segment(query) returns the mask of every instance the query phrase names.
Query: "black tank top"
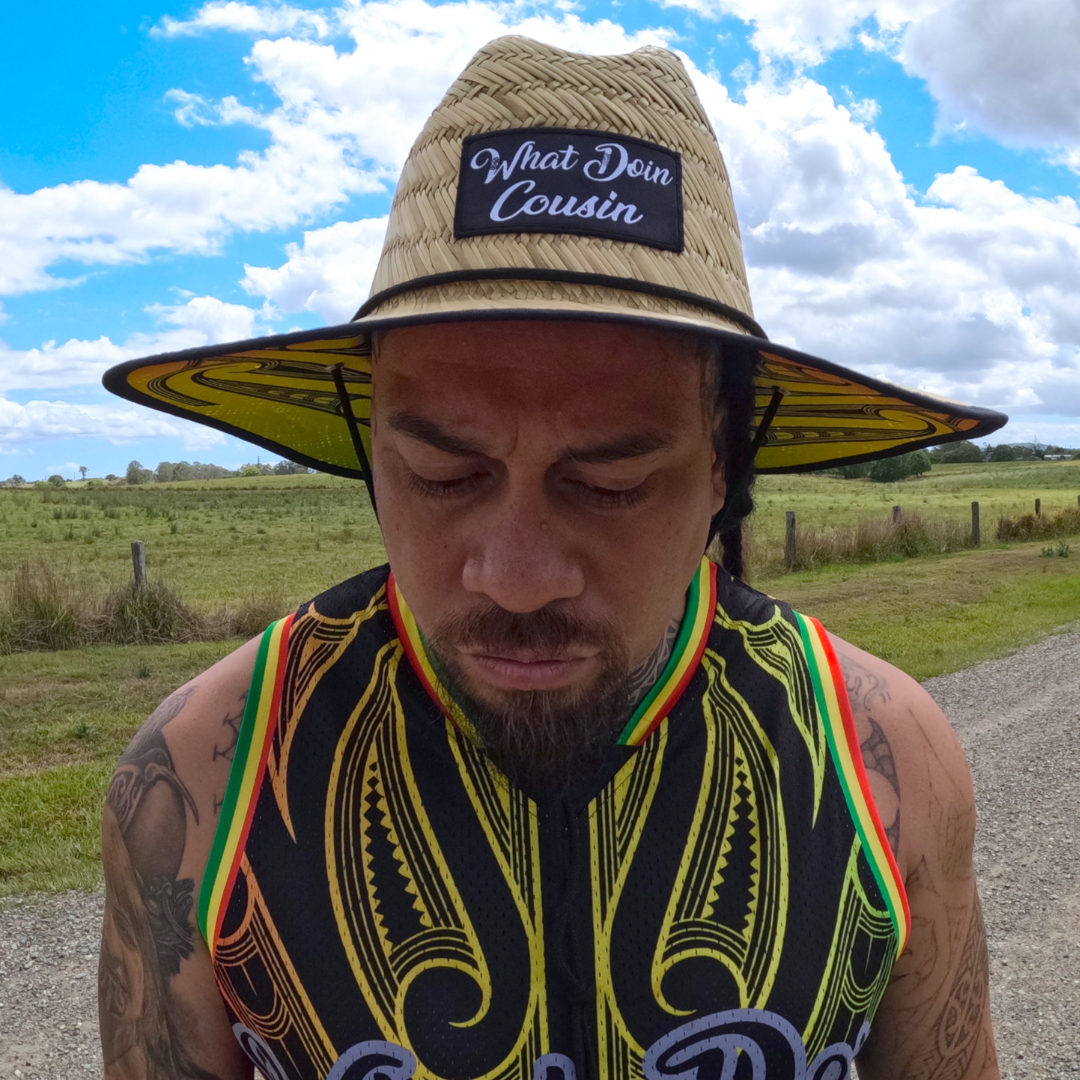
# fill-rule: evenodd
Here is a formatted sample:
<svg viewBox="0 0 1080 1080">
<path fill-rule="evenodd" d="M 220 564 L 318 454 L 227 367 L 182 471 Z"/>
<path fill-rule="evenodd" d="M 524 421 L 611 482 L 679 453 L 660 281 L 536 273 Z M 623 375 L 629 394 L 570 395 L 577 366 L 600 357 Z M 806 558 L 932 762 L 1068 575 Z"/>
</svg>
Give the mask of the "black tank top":
<svg viewBox="0 0 1080 1080">
<path fill-rule="evenodd" d="M 704 561 L 688 593 L 686 615 L 670 662 L 595 775 L 572 790 L 535 798 L 509 785 L 488 763 L 437 680 L 414 621 L 385 566 L 341 584 L 269 628 L 262 642 L 215 841 L 200 893 L 199 918 L 236 1037 L 269 1080 L 405 1080 L 410 1076 L 451 1080 L 660 1080 L 840 1080 L 863 1043 L 909 929 L 904 889 L 869 792 L 840 670 L 822 627 Z"/>
</svg>

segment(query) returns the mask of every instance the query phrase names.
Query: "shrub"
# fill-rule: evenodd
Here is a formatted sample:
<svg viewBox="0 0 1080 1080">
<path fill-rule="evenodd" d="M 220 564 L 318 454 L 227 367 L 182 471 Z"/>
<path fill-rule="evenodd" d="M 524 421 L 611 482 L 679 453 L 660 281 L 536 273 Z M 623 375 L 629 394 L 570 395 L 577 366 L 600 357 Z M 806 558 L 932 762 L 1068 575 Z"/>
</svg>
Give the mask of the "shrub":
<svg viewBox="0 0 1080 1080">
<path fill-rule="evenodd" d="M 820 566 L 847 562 L 862 563 L 933 554 L 941 554 L 971 547 L 970 528 L 962 522 L 932 520 L 915 513 L 904 514 L 896 523 L 888 519 L 863 521 L 851 529 L 824 530 L 815 528 L 799 529 L 797 534 L 795 570 L 809 570 Z"/>
<path fill-rule="evenodd" d="M 1055 539 L 1080 534 L 1080 507 L 1066 509 L 1055 514 L 1037 515 L 1030 513 L 1021 515 L 1016 518 L 1004 517 L 1000 518 L 997 531 L 997 539 L 1003 541 L 1025 541 Z"/>
<path fill-rule="evenodd" d="M 90 604 L 87 594 L 73 583 L 71 579 L 57 572 L 46 562 L 24 563 L 17 571 L 10 587 L 7 610 L 0 614 L 0 652 L 65 649 L 83 644 L 86 638 Z"/>
<path fill-rule="evenodd" d="M 198 640 L 205 637 L 206 621 L 185 604 L 178 594 L 159 581 L 151 581 L 139 589 L 131 582 L 113 590 L 105 597 L 94 617 L 91 637 L 95 640 L 112 644 L 151 644 Z"/>
<path fill-rule="evenodd" d="M 252 596 L 237 608 L 233 609 L 225 608 L 214 617 L 214 637 L 218 639 L 239 638 L 249 639 L 260 634 L 273 622 L 287 614 L 291 606 L 280 592 L 273 592 L 262 596 Z"/>
</svg>

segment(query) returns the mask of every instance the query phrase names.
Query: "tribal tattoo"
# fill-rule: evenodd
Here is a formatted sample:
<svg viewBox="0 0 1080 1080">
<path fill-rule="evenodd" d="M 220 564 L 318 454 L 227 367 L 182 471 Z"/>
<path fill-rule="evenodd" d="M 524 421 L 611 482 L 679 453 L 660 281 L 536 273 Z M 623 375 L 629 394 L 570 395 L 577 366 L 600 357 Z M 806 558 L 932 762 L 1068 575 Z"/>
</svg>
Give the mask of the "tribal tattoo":
<svg viewBox="0 0 1080 1080">
<path fill-rule="evenodd" d="M 106 1075 L 154 1080 L 216 1080 L 215 1074 L 200 1067 L 192 1057 L 193 1025 L 182 1003 L 173 994 L 171 984 L 183 961 L 192 955 L 195 941 L 193 879 L 178 877 L 186 839 L 188 813 L 197 824 L 198 810 L 190 793 L 178 775 L 162 730 L 185 706 L 194 688 L 181 689 L 166 700 L 146 722 L 123 755 L 109 787 L 103 823 L 103 853 L 107 886 L 106 909 L 99 965 L 99 1011 Z"/>
<path fill-rule="evenodd" d="M 868 669 L 847 652 L 839 657 L 851 706 L 856 715 L 866 718 L 870 726 L 870 734 L 860 745 L 865 769 L 882 776 L 895 793 L 897 805 L 892 821 L 885 828 L 885 833 L 894 855 L 899 852 L 900 826 L 900 785 L 895 761 L 889 741 L 873 713 L 889 705 L 890 695 L 886 681 Z"/>
<path fill-rule="evenodd" d="M 217 761 L 221 759 L 231 763 L 239 737 L 240 729 L 244 713 L 247 696 L 246 692 L 241 696 L 239 706 L 235 712 L 227 714 L 221 724 L 226 730 L 221 747 L 216 742 L 213 748 L 212 760 Z M 223 798 L 214 793 L 212 802 L 214 816 L 217 817 L 223 804 Z"/>
<path fill-rule="evenodd" d="M 650 657 L 638 668 L 630 674 L 628 681 L 628 698 L 631 708 L 636 708 L 661 675 L 670 657 L 681 626 L 682 617 L 671 620 L 663 637 Z"/>
</svg>

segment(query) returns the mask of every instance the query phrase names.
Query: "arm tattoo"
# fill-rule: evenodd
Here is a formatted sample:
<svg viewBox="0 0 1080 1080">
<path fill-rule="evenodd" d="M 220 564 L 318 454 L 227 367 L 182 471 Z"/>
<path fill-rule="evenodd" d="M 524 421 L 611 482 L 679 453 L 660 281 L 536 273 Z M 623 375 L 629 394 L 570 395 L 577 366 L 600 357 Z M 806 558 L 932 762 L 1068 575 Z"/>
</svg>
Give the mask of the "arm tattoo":
<svg viewBox="0 0 1080 1080">
<path fill-rule="evenodd" d="M 169 697 L 146 722 L 123 755 L 108 790 L 103 836 L 107 884 L 107 903 L 99 966 L 99 1012 L 105 1066 L 121 1075 L 145 1076 L 148 1080 L 215 1080 L 214 1074 L 198 1067 L 189 1051 L 195 1031 L 187 1010 L 171 991 L 171 982 L 194 949 L 193 878 L 178 878 L 185 845 L 188 811 L 197 823 L 198 812 L 192 796 L 177 773 L 162 729 L 180 713 L 195 688 L 185 688 Z"/>
<path fill-rule="evenodd" d="M 214 745 L 212 760 L 217 761 L 223 759 L 231 764 L 237 745 L 247 697 L 247 691 L 241 696 L 239 706 L 235 712 L 227 713 L 222 723 L 223 728 L 227 729 L 224 738 L 224 746 Z M 218 817 L 223 804 L 223 798 L 215 793 L 212 798 L 212 807 L 214 816 Z"/>
<path fill-rule="evenodd" d="M 897 797 L 897 809 L 892 822 L 885 827 L 885 834 L 894 855 L 898 854 L 900 833 L 900 783 L 890 743 L 873 713 L 891 702 L 886 681 L 866 668 L 850 655 L 844 653 L 840 658 L 847 691 L 853 711 L 867 718 L 872 732 L 860 745 L 865 768 L 869 772 L 876 772 L 887 781 Z"/>
<path fill-rule="evenodd" d="M 217 761 L 220 757 L 232 763 L 234 753 L 238 740 L 241 722 L 243 718 L 247 696 L 246 692 L 241 696 L 239 706 L 235 713 L 226 714 L 221 726 L 227 729 L 224 739 L 224 746 L 219 747 L 216 743 L 213 749 L 213 760 Z"/>
<path fill-rule="evenodd" d="M 919 1057 L 910 1061 L 901 1076 L 901 1080 L 963 1080 L 981 1046 L 985 1055 L 995 1056 L 992 1045 L 982 1038 L 986 1001 L 988 993 L 988 952 L 985 927 L 979 899 L 976 893 L 964 942 L 960 961 L 943 1007 L 932 1025 L 926 1051 Z"/>
<path fill-rule="evenodd" d="M 637 706 L 660 677 L 671 654 L 681 626 L 682 618 L 675 618 L 669 624 L 658 646 L 647 660 L 628 677 L 628 696 L 632 709 Z"/>
</svg>

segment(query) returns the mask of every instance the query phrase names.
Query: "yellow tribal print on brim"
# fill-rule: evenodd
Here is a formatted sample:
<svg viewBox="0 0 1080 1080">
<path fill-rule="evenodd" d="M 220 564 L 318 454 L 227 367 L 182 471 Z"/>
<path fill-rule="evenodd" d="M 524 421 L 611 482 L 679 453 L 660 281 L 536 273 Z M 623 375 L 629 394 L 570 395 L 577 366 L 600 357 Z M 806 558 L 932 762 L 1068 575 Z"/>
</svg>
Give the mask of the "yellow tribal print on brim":
<svg viewBox="0 0 1080 1080">
<path fill-rule="evenodd" d="M 402 324 L 394 319 L 358 323 L 158 356 L 116 366 L 105 375 L 105 387 L 123 398 L 232 434 L 298 463 L 329 473 L 370 481 L 370 331 L 381 325 Z M 757 424 L 774 403 L 777 389 L 783 393 L 757 453 L 757 470 L 763 473 L 805 472 L 884 457 L 954 440 L 982 438 L 1007 422 L 1003 414 L 956 403 L 881 381 L 732 329 L 724 332 L 706 321 L 638 316 L 623 319 L 707 332 L 723 339 L 725 363 L 756 363 Z M 538 306 L 532 310 L 456 312 L 458 318 L 549 318 L 556 312 Z M 351 412 L 365 457 L 361 461 L 351 431 Z M 610 308 L 599 317 L 613 320 Z"/>
</svg>

